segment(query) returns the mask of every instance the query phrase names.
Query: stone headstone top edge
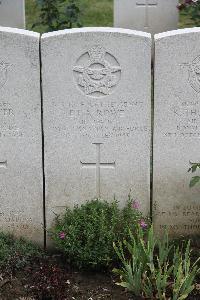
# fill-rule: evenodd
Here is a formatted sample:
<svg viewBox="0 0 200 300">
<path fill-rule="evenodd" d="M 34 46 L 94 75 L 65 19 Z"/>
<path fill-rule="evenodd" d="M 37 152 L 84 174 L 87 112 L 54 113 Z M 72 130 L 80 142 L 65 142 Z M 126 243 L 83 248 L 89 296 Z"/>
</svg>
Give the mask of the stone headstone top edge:
<svg viewBox="0 0 200 300">
<path fill-rule="evenodd" d="M 194 33 L 200 33 L 200 27 L 195 27 L 191 28 L 187 28 L 175 30 L 163 32 L 158 34 L 155 34 L 154 37 L 155 41 L 158 40 L 159 40 L 163 38 L 179 35 L 189 34 Z"/>
<path fill-rule="evenodd" d="M 82 28 L 78 28 L 68 29 L 51 32 L 46 33 L 42 34 L 41 38 L 43 39 L 52 37 L 70 34 L 79 33 L 89 33 L 87 32 L 96 33 L 116 33 L 127 34 L 127 35 L 143 37 L 151 39 L 151 34 L 146 32 L 128 29 L 119 28 L 105 27 L 84 27 Z"/>
<path fill-rule="evenodd" d="M 9 33 L 18 34 L 34 37 L 39 38 L 40 36 L 40 34 L 39 33 L 27 30 L 14 28 L 10 27 L 4 27 L 0 26 L 0 32 L 4 33 L 2 32 Z"/>
</svg>

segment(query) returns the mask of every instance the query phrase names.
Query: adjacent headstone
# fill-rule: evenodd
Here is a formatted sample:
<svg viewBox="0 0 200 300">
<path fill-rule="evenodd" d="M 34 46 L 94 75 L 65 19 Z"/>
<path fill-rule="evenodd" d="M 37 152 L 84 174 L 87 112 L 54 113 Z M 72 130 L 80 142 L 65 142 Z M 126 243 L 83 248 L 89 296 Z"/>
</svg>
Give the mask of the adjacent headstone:
<svg viewBox="0 0 200 300">
<path fill-rule="evenodd" d="M 24 0 L 0 0 L 0 26 L 19 28 L 25 29 L 25 5 Z"/>
<path fill-rule="evenodd" d="M 152 34 L 158 33 L 170 30 L 178 29 L 178 19 L 179 13 L 177 8 L 178 0 L 114 0 L 114 27 L 126 28 L 148 32 Z"/>
<path fill-rule="evenodd" d="M 42 175 L 42 149 L 41 124 L 40 74 L 39 51 L 39 34 L 22 30 L 1 27 L 0 30 L 0 230 L 6 232 L 10 232 L 17 236 L 22 236 L 37 242 L 42 243 L 43 239 L 43 198 Z"/>
<path fill-rule="evenodd" d="M 200 226 L 200 212 L 199 187 L 189 188 L 189 184 L 192 174 L 187 173 L 189 166 L 189 162 L 200 162 L 200 157 L 199 153 L 200 147 L 200 59 L 200 29 L 195 28 L 169 32 L 161 34 L 155 36 L 155 106 L 154 129 L 154 159 L 153 166 L 154 178 L 153 183 L 154 187 L 153 191 L 154 223 L 157 232 L 162 232 L 164 226 L 168 228 L 171 235 L 178 236 L 182 235 L 199 234 Z"/>
<path fill-rule="evenodd" d="M 42 38 L 42 65 L 44 108 L 45 162 L 46 192 L 46 209 L 47 227 L 51 226 L 55 215 L 62 212 L 66 206 L 72 206 L 96 198 L 111 200 L 115 197 L 123 206 L 131 189 L 133 195 L 141 204 L 141 208 L 145 213 L 149 212 L 150 205 L 149 198 L 150 149 L 151 123 L 150 115 L 151 111 L 151 39 L 149 34 L 127 30 L 118 30 L 111 28 L 88 28 L 86 29 L 76 29 L 44 34 Z"/>
</svg>

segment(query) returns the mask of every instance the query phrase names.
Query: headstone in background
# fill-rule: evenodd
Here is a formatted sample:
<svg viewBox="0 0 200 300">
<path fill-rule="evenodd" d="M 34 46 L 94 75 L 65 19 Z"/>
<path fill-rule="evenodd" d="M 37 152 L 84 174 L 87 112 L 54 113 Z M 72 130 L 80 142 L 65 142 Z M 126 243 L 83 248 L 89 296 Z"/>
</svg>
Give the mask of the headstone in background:
<svg viewBox="0 0 200 300">
<path fill-rule="evenodd" d="M 20 28 L 24 29 L 25 27 L 25 5 L 24 0 L 0 0 L 0 26 L 9 27 Z"/>
<path fill-rule="evenodd" d="M 113 200 L 114 196 L 122 205 L 127 201 L 130 190 L 135 198 L 141 203 L 141 207 L 144 213 L 148 213 L 150 208 L 149 193 L 151 115 L 151 39 L 149 34 L 136 32 L 129 30 L 118 30 L 111 28 L 92 28 L 88 29 L 76 29 L 44 34 L 42 40 L 43 87 L 44 103 L 45 166 L 46 186 L 46 208 L 47 226 L 51 227 L 55 213 L 63 212 L 65 207 L 83 203 L 96 197 L 108 200 Z"/>
<path fill-rule="evenodd" d="M 39 45 L 39 34 L 18 29 L 5 28 L 1 27 L 0 30 L 0 225 L 1 231 L 13 233 L 16 236 L 21 236 L 37 242 L 42 243 L 43 237 L 43 198 L 42 175 L 42 153 L 41 130 L 41 110 L 40 87 Z"/>
<path fill-rule="evenodd" d="M 200 147 L 200 59 L 200 29 L 185 29 L 157 35 L 155 37 L 155 101 L 154 132 L 154 159 L 153 168 L 154 178 L 153 182 L 154 186 L 153 192 L 154 210 L 154 223 L 157 232 L 161 232 L 166 225 L 172 235 L 177 236 L 191 234 L 199 234 L 200 226 L 200 212 L 199 187 L 189 188 L 190 178 L 195 175 L 188 174 L 189 162 L 200 162 L 200 157 L 199 153 Z"/>
<path fill-rule="evenodd" d="M 114 0 L 114 26 L 120 28 L 126 28 L 148 32 L 152 34 L 158 33 L 166 31 L 173 30 L 178 28 L 178 24 L 179 12 L 177 8 L 178 0 Z"/>
</svg>

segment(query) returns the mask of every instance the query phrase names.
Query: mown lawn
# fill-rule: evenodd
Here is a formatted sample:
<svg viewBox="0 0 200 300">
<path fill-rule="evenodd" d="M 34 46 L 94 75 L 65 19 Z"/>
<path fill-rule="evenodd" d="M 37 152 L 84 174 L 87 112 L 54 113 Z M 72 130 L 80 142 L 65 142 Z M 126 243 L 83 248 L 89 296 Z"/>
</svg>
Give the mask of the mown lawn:
<svg viewBox="0 0 200 300">
<path fill-rule="evenodd" d="M 77 0 L 80 4 L 81 12 L 81 21 L 83 26 L 113 26 L 113 0 Z M 26 0 L 26 17 L 27 29 L 31 30 L 33 24 L 38 22 L 39 18 L 39 8 L 37 7 L 36 0 Z M 179 25 L 180 28 L 189 27 L 193 27 L 194 25 L 193 21 L 188 18 L 190 17 L 181 14 Z M 42 32 L 46 31 L 46 27 L 38 26 L 34 28 L 35 31 Z"/>
</svg>

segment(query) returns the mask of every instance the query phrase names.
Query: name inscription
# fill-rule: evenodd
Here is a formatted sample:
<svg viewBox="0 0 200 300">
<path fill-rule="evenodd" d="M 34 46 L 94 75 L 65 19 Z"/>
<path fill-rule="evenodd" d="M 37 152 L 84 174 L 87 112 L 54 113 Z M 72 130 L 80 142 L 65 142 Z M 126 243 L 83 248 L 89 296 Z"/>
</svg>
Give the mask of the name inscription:
<svg viewBox="0 0 200 300">
<path fill-rule="evenodd" d="M 164 136 L 168 138 L 177 138 L 175 137 L 184 138 L 200 138 L 200 101 L 181 101 L 179 97 L 177 97 L 177 103 L 170 107 L 170 113 L 173 117 L 173 122 L 170 122 L 172 123 L 174 128 L 164 132 Z"/>
<path fill-rule="evenodd" d="M 139 112 L 143 110 L 144 106 L 144 102 L 135 100 L 124 101 L 120 101 L 120 103 L 113 101 L 98 101 L 98 102 L 87 100 L 89 101 L 78 101 L 69 103 L 64 112 L 64 116 L 67 121 L 65 125 L 57 125 L 53 128 L 59 133 L 68 137 L 71 136 L 72 131 L 82 136 L 92 138 L 98 137 L 102 138 L 125 137 L 130 137 L 134 135 L 144 133 L 149 131 L 148 127 L 142 124 L 137 111 Z"/>
</svg>

